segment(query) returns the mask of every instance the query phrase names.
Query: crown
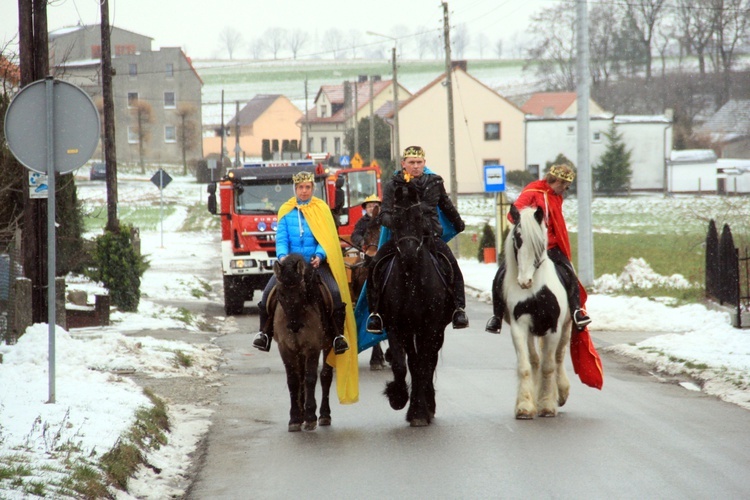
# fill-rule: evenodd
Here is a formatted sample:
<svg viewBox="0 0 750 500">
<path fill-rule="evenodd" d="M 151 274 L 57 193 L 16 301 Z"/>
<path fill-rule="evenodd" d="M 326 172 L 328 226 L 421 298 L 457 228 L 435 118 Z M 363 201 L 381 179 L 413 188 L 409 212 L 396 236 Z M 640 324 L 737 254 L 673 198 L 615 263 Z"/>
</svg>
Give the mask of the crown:
<svg viewBox="0 0 750 500">
<path fill-rule="evenodd" d="M 404 150 L 403 154 L 403 158 L 413 157 L 420 158 L 425 158 L 425 152 L 421 147 L 417 146 L 409 146 Z"/>
<path fill-rule="evenodd" d="M 575 178 L 575 174 L 569 166 L 563 165 L 554 165 L 550 168 L 549 173 L 553 176 L 564 181 L 572 183 Z"/>
<path fill-rule="evenodd" d="M 295 185 L 300 183 L 307 182 L 314 182 L 314 174 L 311 172 L 303 171 L 296 174 L 294 174 L 292 178 Z"/>
</svg>

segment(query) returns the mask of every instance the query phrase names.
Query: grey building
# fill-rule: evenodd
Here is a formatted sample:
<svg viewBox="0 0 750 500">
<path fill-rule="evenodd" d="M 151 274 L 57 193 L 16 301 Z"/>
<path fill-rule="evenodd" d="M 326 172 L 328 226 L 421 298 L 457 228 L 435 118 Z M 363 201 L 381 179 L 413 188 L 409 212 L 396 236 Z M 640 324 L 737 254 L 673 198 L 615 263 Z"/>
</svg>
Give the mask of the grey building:
<svg viewBox="0 0 750 500">
<path fill-rule="evenodd" d="M 135 164 L 182 164 L 183 158 L 188 162 L 202 157 L 201 123 L 201 88 L 203 83 L 185 53 L 179 47 L 163 47 L 156 51 L 151 50 L 152 38 L 118 28 L 112 27 L 111 36 L 117 159 L 118 163 Z M 88 93 L 101 112 L 102 102 L 100 25 L 63 28 L 49 33 L 50 62 L 56 77 L 78 85 Z"/>
</svg>

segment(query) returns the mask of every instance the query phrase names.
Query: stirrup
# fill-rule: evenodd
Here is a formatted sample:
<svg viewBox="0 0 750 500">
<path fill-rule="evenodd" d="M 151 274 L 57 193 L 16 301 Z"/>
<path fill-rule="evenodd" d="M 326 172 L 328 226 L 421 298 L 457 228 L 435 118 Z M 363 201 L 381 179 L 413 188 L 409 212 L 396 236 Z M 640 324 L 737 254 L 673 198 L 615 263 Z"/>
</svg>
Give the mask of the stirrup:
<svg viewBox="0 0 750 500">
<path fill-rule="evenodd" d="M 271 344 L 271 339 L 266 333 L 261 331 L 255 335 L 252 345 L 257 349 L 264 352 L 269 352 Z"/>
<path fill-rule="evenodd" d="M 581 332 L 587 325 L 591 323 L 591 318 L 587 314 L 585 310 L 580 308 L 574 312 L 573 316 L 573 320 L 576 327 Z"/>
<path fill-rule="evenodd" d="M 381 317 L 377 312 L 371 313 L 367 320 L 366 327 L 366 332 L 372 333 L 381 334 L 383 329 L 383 322 Z"/>
<path fill-rule="evenodd" d="M 348 351 L 349 347 L 348 343 L 343 335 L 339 335 L 334 338 L 333 343 L 334 354 L 338 355 L 342 354 Z"/>
</svg>

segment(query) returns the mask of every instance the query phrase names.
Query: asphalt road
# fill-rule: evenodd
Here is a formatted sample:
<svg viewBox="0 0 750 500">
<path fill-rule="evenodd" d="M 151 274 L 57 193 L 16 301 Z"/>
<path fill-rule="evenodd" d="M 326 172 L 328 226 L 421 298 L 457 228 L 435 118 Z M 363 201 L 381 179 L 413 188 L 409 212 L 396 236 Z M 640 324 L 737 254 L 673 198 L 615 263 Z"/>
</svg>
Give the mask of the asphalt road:
<svg viewBox="0 0 750 500">
<path fill-rule="evenodd" d="M 350 405 L 332 404 L 333 426 L 309 432 L 287 433 L 289 398 L 282 364 L 275 344 L 270 353 L 260 353 L 249 346 L 258 323 L 256 314 L 230 318 L 224 323 L 222 335 L 214 340 L 225 351 L 224 380 L 210 431 L 200 455 L 192 487 L 186 497 L 191 499 L 298 498 L 312 499 L 345 498 L 370 499 L 401 498 L 747 498 L 750 487 L 750 416 L 746 410 L 649 374 L 647 367 L 602 353 L 606 379 L 602 392 L 580 384 L 568 360 L 568 373 L 572 383 L 570 398 L 556 418 L 515 421 L 515 355 L 509 334 L 491 335 L 482 330 L 491 312 L 490 305 L 469 300 L 470 329 L 454 331 L 449 326 L 436 375 L 437 415 L 431 427 L 409 428 L 404 411 L 392 411 L 382 393 L 386 381 L 393 379 L 390 371 L 369 371 L 369 351 L 360 355 L 360 402 Z M 622 332 L 602 334 L 592 331 L 597 346 L 638 340 L 651 334 Z"/>
</svg>

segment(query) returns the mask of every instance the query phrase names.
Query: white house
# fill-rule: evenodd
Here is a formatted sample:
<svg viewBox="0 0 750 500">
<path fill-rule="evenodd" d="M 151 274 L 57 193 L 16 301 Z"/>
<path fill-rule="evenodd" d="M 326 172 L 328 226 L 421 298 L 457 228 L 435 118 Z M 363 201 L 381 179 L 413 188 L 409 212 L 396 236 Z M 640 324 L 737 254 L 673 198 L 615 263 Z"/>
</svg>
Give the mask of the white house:
<svg viewBox="0 0 750 500">
<path fill-rule="evenodd" d="M 631 151 L 631 166 L 632 172 L 630 189 L 638 191 L 663 191 L 667 159 L 672 149 L 673 139 L 673 116 L 671 110 L 667 110 L 664 115 L 614 115 L 614 122 L 627 149 Z M 600 159 L 597 155 L 596 160 L 592 159 L 592 166 Z M 606 146 L 606 138 L 603 139 Z"/>
<path fill-rule="evenodd" d="M 718 189 L 717 162 L 717 156 L 713 150 L 676 150 L 671 152 L 667 165 L 667 181 L 668 191 L 672 193 L 716 193 Z"/>
<path fill-rule="evenodd" d="M 744 193 L 750 193 L 750 159 L 739 159 L 719 158 L 717 161 L 717 188 L 719 193 L 737 194 Z"/>
</svg>

